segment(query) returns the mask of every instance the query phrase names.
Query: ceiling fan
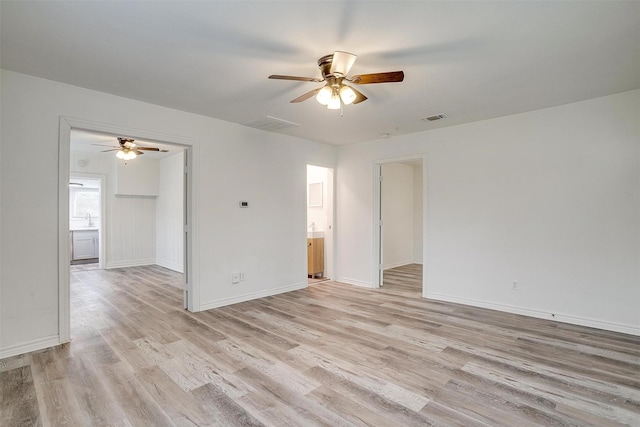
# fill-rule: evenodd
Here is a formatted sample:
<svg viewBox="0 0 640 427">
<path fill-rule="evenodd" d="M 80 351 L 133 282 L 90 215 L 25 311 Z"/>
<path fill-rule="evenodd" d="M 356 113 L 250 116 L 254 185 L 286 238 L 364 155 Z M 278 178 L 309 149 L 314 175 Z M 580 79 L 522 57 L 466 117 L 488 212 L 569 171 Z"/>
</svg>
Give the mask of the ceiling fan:
<svg viewBox="0 0 640 427">
<path fill-rule="evenodd" d="M 139 155 L 145 154 L 142 152 L 144 151 L 168 152 L 170 150 L 155 148 L 157 147 L 146 147 L 138 146 L 134 141 L 136 140 L 122 137 L 118 137 L 119 146 L 108 150 L 103 150 L 102 152 L 116 151 L 116 157 L 123 160 L 130 160 L 135 158 Z M 93 144 L 96 145 L 101 145 L 99 144 Z"/>
<path fill-rule="evenodd" d="M 329 109 L 339 109 L 344 105 L 355 104 L 365 101 L 368 97 L 346 83 L 357 84 L 366 84 L 396 82 L 402 82 L 404 78 L 404 71 L 397 71 L 357 75 L 351 77 L 347 76 L 358 55 L 340 51 L 331 54 L 322 57 L 317 61 L 323 78 L 302 77 L 282 75 L 270 75 L 268 79 L 276 79 L 315 82 L 326 82 L 324 86 L 310 91 L 292 100 L 291 103 L 298 103 L 315 96 L 317 101 Z"/>
</svg>

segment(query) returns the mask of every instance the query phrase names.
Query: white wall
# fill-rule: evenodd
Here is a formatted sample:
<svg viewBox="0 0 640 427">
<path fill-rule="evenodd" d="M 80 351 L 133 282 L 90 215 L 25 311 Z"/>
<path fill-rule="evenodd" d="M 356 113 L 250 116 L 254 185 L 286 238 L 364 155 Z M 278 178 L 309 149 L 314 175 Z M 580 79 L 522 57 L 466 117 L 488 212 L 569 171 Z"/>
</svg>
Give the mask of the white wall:
<svg viewBox="0 0 640 427">
<path fill-rule="evenodd" d="M 414 235 L 414 170 L 412 166 L 400 163 L 386 163 L 382 165 L 381 202 L 383 224 L 382 255 L 383 270 L 409 264 L 413 261 L 414 249 L 413 239 Z"/>
<path fill-rule="evenodd" d="M 184 172 L 184 154 L 181 150 L 179 153 L 159 161 L 159 195 L 156 201 L 156 264 L 180 272 L 184 272 Z"/>
<path fill-rule="evenodd" d="M 115 172 L 116 183 L 115 188 L 115 194 L 119 196 L 146 196 L 157 197 L 159 194 L 159 165 L 157 160 L 139 156 L 134 160 L 126 161 L 121 160 L 113 156 L 116 160 L 114 164 L 116 165 Z"/>
<path fill-rule="evenodd" d="M 544 317 L 554 315 L 557 320 L 640 334 L 640 132 L 640 89 L 606 97 L 479 122 L 376 141 L 338 147 L 337 219 L 338 223 L 338 277 L 364 284 L 372 284 L 373 213 L 373 165 L 375 160 L 397 158 L 424 153 L 424 194 L 427 200 L 424 255 L 428 297 Z M 513 280 L 519 280 L 519 291 L 511 290 Z"/>
<path fill-rule="evenodd" d="M 194 213 L 196 220 L 194 224 L 194 276 L 200 285 L 195 309 L 203 309 L 306 286 L 306 210 L 303 202 L 306 192 L 306 163 L 335 164 L 335 147 L 277 134 L 265 132 L 210 118 L 3 70 L 1 76 L 1 163 L 0 284 L 0 357 L 54 344 L 58 338 L 58 137 L 60 116 L 99 122 L 127 128 L 179 136 L 194 141 Z M 247 280 L 235 285 L 230 284 L 233 271 L 244 272 Z M 238 209 L 238 200 L 249 200 L 251 208 Z M 33 259 L 38 260 L 38 268 L 33 268 Z M 123 215 L 128 216 L 123 202 Z M 147 225 L 155 231 L 155 223 Z"/>
<path fill-rule="evenodd" d="M 70 165 L 71 173 L 87 173 L 104 175 L 107 177 L 104 190 L 106 195 L 106 219 L 101 223 L 105 225 L 103 232 L 105 239 L 105 268 L 114 268 L 154 264 L 156 260 L 156 199 L 152 197 L 116 195 L 118 170 L 120 161 L 114 156 L 107 156 L 99 154 L 73 152 L 70 156 Z M 125 167 L 132 168 L 145 163 L 156 163 L 154 170 L 157 170 L 157 160 L 139 158 L 131 162 Z"/>
<path fill-rule="evenodd" d="M 413 263 L 423 264 L 423 174 L 423 169 L 421 164 L 413 166 L 413 237 Z"/>
</svg>

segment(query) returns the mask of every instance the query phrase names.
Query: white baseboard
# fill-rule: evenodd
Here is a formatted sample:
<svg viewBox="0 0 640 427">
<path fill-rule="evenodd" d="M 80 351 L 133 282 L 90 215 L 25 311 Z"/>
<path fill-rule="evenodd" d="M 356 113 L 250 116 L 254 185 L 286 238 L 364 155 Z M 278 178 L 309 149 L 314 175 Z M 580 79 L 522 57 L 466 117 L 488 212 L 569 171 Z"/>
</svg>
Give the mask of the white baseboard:
<svg viewBox="0 0 640 427">
<path fill-rule="evenodd" d="M 106 263 L 105 269 L 121 268 L 132 267 L 152 265 L 156 264 L 156 260 L 153 258 L 151 259 L 128 260 L 124 261 L 113 261 Z"/>
<path fill-rule="evenodd" d="M 53 336 L 45 337 L 34 340 L 28 342 L 15 345 L 2 349 L 0 349 L 0 359 L 2 359 L 26 353 L 60 345 L 61 343 L 58 334 Z"/>
<path fill-rule="evenodd" d="M 339 282 L 356 286 L 368 288 L 373 288 L 373 287 L 372 283 L 344 277 L 337 277 L 336 282 Z"/>
<path fill-rule="evenodd" d="M 410 260 L 405 260 L 407 261 L 394 262 L 396 263 L 383 264 L 383 270 L 385 270 L 402 266 L 415 263 L 414 261 Z"/>
<path fill-rule="evenodd" d="M 184 267 L 182 263 L 177 263 L 170 261 L 158 259 L 157 258 L 155 264 L 156 264 L 160 266 L 180 273 L 184 273 Z"/>
<path fill-rule="evenodd" d="M 202 311 L 247 301 L 293 291 L 307 288 L 308 284 L 309 283 L 305 282 L 286 286 L 259 291 L 237 296 L 200 304 L 200 305 L 197 311 Z"/>
<path fill-rule="evenodd" d="M 605 321 L 558 313 L 552 313 L 515 306 L 463 298 L 426 292 L 422 297 L 435 300 L 455 303 L 500 311 L 542 319 L 551 320 L 559 322 L 617 332 L 633 335 L 640 336 L 640 329 L 638 326 L 628 325 Z"/>
</svg>

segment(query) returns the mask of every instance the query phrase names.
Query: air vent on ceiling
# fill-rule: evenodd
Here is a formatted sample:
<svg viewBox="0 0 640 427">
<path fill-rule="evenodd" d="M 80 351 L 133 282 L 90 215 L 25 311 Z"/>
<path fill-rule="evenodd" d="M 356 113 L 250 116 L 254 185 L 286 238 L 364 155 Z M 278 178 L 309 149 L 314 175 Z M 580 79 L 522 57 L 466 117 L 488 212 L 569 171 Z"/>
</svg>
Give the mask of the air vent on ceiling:
<svg viewBox="0 0 640 427">
<path fill-rule="evenodd" d="M 240 124 L 254 128 L 267 131 L 279 131 L 288 128 L 301 126 L 299 124 L 269 116 L 259 118 L 244 122 Z"/>
<path fill-rule="evenodd" d="M 425 121 L 436 121 L 444 118 L 445 116 L 442 114 L 436 114 L 438 115 L 434 115 L 426 117 L 421 120 Z"/>
</svg>

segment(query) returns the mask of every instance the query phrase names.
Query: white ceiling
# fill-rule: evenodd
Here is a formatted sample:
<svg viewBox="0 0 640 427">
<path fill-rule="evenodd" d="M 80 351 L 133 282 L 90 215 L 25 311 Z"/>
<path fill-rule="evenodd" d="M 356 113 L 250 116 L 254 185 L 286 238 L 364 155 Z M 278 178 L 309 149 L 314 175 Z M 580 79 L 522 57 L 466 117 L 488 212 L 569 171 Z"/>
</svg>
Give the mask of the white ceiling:
<svg viewBox="0 0 640 427">
<path fill-rule="evenodd" d="M 330 144 L 344 144 L 443 127 L 547 107 L 640 88 L 640 1 L 612 1 L 248 1 L 226 1 L 53 2 L 1 1 L 1 66 L 6 69 L 238 123 L 243 123 L 269 116 L 300 124 L 280 132 Z M 369 99 L 361 104 L 344 107 L 344 116 L 321 107 L 313 98 L 297 105 L 288 102 L 321 84 L 266 79 L 271 74 L 319 77 L 317 58 L 341 49 L 359 55 L 351 74 L 404 70 L 405 82 L 357 86 Z M 420 118 L 441 113 L 447 117 L 439 122 L 424 122 Z"/>
</svg>

